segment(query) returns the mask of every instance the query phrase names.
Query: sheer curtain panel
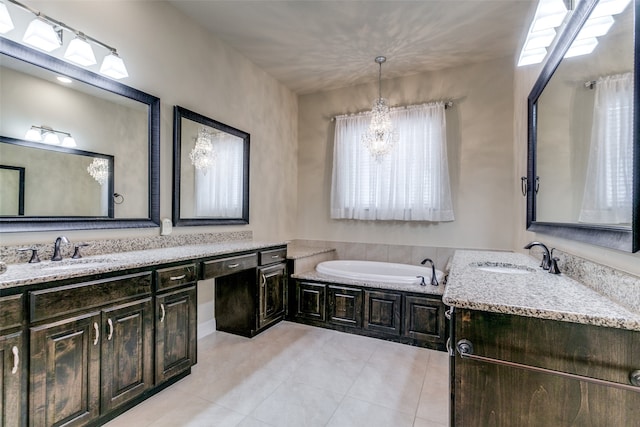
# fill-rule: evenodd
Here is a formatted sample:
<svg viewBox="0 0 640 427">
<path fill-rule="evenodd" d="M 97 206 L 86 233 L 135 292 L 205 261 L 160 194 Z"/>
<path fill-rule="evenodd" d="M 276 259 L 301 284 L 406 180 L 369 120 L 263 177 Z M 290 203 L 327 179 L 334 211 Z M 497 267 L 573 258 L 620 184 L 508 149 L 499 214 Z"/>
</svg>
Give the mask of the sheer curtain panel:
<svg viewBox="0 0 640 427">
<path fill-rule="evenodd" d="M 595 87 L 595 98 L 591 140 L 583 200 L 579 221 L 587 223 L 614 224 L 627 224 L 631 222 L 632 211 L 633 171 L 633 73 L 603 77 L 597 80 Z"/>
<path fill-rule="evenodd" d="M 445 112 L 444 103 L 431 103 L 423 105 L 391 109 L 391 120 L 399 136 L 398 145 L 380 162 L 376 161 L 360 141 L 369 124 L 371 117 L 368 113 L 336 117 L 331 196 L 331 218 L 338 219 L 420 221 L 454 221 L 451 198 L 447 157 Z"/>
</svg>

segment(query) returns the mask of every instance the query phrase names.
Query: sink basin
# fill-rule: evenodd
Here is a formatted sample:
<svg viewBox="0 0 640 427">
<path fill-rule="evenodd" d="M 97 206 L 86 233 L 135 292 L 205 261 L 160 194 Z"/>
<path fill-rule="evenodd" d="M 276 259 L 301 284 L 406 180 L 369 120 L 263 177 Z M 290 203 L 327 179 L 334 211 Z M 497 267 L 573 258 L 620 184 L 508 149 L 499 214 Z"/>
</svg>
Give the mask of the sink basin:
<svg viewBox="0 0 640 427">
<path fill-rule="evenodd" d="M 479 262 L 470 264 L 470 266 L 474 267 L 479 270 L 493 273 L 504 274 L 512 274 L 519 275 L 528 274 L 536 272 L 536 269 L 527 266 L 507 263 L 493 262 Z"/>
<path fill-rule="evenodd" d="M 68 259 L 61 261 L 53 261 L 39 264 L 38 268 L 48 271 L 66 271 L 78 269 L 88 269 L 100 267 L 112 261 L 110 258 L 95 258 L 93 259 Z"/>
</svg>

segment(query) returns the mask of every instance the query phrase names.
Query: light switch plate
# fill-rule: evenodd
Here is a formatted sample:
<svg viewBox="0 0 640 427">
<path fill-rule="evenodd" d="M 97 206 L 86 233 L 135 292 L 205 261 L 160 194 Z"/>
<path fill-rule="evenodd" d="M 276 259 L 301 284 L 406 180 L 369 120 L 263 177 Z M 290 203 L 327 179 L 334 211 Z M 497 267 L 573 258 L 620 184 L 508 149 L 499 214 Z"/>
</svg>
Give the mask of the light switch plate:
<svg viewBox="0 0 640 427">
<path fill-rule="evenodd" d="M 170 235 L 172 231 L 172 222 L 169 218 L 164 218 L 161 223 L 161 228 L 160 235 L 164 236 L 166 235 Z"/>
</svg>

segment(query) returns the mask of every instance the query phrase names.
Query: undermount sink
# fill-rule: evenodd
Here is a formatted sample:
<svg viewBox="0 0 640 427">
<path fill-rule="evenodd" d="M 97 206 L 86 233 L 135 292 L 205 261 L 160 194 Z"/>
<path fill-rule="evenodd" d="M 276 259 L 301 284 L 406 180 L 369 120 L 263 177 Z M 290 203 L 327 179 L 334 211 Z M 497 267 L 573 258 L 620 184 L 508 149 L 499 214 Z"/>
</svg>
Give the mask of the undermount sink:
<svg viewBox="0 0 640 427">
<path fill-rule="evenodd" d="M 469 265 L 479 270 L 487 272 L 503 274 L 514 274 L 519 275 L 528 274 L 536 272 L 536 269 L 527 266 L 515 264 L 508 263 L 494 262 L 476 262 Z"/>
<path fill-rule="evenodd" d="M 53 261 L 39 264 L 38 268 L 43 270 L 54 271 L 56 270 L 61 271 L 65 271 L 77 269 L 89 269 L 103 266 L 107 263 L 111 262 L 112 260 L 108 258 L 96 258 L 92 259 L 68 259 L 60 261 Z"/>
</svg>

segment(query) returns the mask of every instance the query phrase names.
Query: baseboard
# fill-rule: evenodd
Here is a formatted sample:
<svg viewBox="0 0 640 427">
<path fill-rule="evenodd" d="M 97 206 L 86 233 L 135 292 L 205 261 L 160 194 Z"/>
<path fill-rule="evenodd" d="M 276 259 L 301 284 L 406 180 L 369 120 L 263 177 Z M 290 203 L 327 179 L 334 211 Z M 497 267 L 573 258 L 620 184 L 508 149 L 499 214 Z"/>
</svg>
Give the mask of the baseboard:
<svg viewBox="0 0 640 427">
<path fill-rule="evenodd" d="M 216 328 L 215 318 L 197 325 L 197 339 L 199 340 L 215 332 Z"/>
</svg>

